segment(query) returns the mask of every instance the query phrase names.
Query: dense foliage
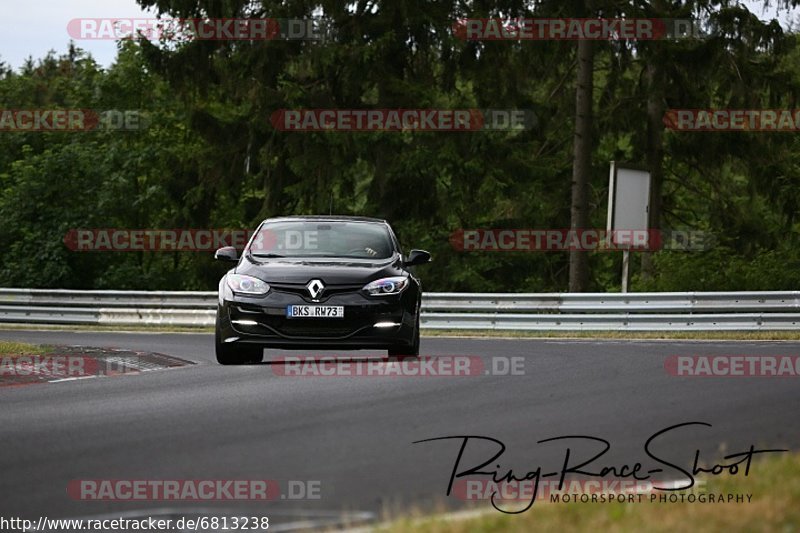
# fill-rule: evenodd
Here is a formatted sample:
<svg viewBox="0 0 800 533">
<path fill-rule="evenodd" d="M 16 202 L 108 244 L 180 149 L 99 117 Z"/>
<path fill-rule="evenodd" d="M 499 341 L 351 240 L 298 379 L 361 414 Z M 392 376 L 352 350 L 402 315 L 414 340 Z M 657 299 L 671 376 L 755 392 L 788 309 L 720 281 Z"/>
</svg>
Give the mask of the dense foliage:
<svg viewBox="0 0 800 533">
<path fill-rule="evenodd" d="M 569 228 L 575 110 L 576 45 L 573 41 L 474 42 L 455 38 L 451 22 L 461 17 L 528 16 L 572 16 L 582 2 L 372 0 L 366 1 L 137 0 L 171 17 L 327 17 L 337 29 L 336 38 L 322 41 L 197 41 L 169 47 L 146 41 L 120 41 L 117 61 L 107 70 L 74 45 L 65 56 L 48 55 L 15 71 L 0 65 L 0 109 L 119 109 L 145 112 L 148 126 L 140 131 L 0 132 L 0 286 L 213 290 L 225 266 L 214 263 L 210 254 L 191 252 L 73 252 L 62 241 L 71 228 L 251 228 L 267 216 L 337 212 L 381 217 L 391 221 L 405 246 L 431 250 L 435 262 L 421 270 L 427 291 L 567 291 L 569 253 L 465 253 L 454 250 L 448 238 L 457 228 Z M 699 17 L 716 28 L 712 37 L 669 41 L 594 43 L 593 136 L 588 204 L 592 228 L 605 227 L 609 160 L 657 165 L 662 178 L 657 225 L 713 232 L 716 246 L 705 252 L 661 251 L 634 270 L 634 290 L 748 290 L 797 289 L 799 284 L 800 139 L 795 132 L 656 132 L 647 108 L 799 108 L 800 60 L 797 36 L 758 18 L 733 2 L 627 2 L 591 2 L 592 12 L 598 16 Z M 269 123 L 273 110 L 299 108 L 510 108 L 535 110 L 538 122 L 532 130 L 509 132 L 280 132 Z M 620 253 L 590 253 L 588 291 L 619 290 Z"/>
</svg>

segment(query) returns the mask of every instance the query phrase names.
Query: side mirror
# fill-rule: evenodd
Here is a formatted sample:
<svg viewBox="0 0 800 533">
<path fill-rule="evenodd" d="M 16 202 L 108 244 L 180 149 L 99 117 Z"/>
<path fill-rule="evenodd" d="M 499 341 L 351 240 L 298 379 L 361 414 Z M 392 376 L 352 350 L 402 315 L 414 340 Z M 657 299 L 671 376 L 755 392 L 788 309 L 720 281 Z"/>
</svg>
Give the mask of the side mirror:
<svg viewBox="0 0 800 533">
<path fill-rule="evenodd" d="M 216 250 L 214 257 L 216 260 L 220 260 L 234 262 L 238 261 L 238 255 L 237 251 L 234 247 L 230 246 L 226 246 Z"/>
<path fill-rule="evenodd" d="M 408 258 L 403 262 L 404 266 L 412 266 L 424 264 L 431 262 L 431 255 L 428 251 L 414 249 L 409 252 Z"/>
</svg>

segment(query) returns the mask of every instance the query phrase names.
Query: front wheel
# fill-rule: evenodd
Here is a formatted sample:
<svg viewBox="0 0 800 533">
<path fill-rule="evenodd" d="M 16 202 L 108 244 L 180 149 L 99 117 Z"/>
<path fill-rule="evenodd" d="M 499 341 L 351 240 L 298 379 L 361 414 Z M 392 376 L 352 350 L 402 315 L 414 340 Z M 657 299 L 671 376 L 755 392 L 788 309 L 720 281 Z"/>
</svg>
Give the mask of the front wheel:
<svg viewBox="0 0 800 533">
<path fill-rule="evenodd" d="M 259 346 L 235 345 L 226 345 L 216 342 L 216 358 L 218 363 L 224 365 L 230 365 L 253 364 L 263 362 L 263 349 Z"/>
<path fill-rule="evenodd" d="M 263 361 L 263 347 L 257 345 L 227 344 L 222 342 L 220 326 L 218 321 L 215 331 L 215 348 L 217 363 L 224 365 L 235 365 L 259 363 Z"/>
<path fill-rule="evenodd" d="M 411 343 L 406 345 L 402 345 L 397 347 L 388 348 L 388 355 L 391 357 L 406 357 L 413 358 L 419 356 L 420 346 L 420 332 L 419 319 L 417 319 Z"/>
</svg>

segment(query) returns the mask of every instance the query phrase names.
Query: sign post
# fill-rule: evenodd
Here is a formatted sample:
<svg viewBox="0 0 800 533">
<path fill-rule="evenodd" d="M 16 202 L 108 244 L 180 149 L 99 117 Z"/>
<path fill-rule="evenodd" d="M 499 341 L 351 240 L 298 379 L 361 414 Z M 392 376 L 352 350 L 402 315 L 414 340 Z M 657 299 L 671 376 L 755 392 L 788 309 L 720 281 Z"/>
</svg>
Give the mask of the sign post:
<svg viewBox="0 0 800 533">
<path fill-rule="evenodd" d="M 622 279 L 621 292 L 628 292 L 630 279 L 630 251 L 637 249 L 648 249 L 650 242 L 650 234 L 648 225 L 651 177 L 648 171 L 632 166 L 620 166 L 611 160 L 609 179 L 609 199 L 607 221 L 608 244 L 616 249 L 623 249 Z"/>
</svg>

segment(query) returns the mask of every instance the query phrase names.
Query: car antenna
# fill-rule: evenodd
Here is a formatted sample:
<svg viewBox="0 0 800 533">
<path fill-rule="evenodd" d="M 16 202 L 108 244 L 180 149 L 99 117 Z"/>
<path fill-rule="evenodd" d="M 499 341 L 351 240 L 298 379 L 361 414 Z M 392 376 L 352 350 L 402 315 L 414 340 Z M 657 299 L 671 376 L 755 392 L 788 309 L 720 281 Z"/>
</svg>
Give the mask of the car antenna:
<svg viewBox="0 0 800 533">
<path fill-rule="evenodd" d="M 329 209 L 329 215 L 332 215 L 333 196 L 333 190 L 331 190 L 330 200 Z"/>
</svg>

